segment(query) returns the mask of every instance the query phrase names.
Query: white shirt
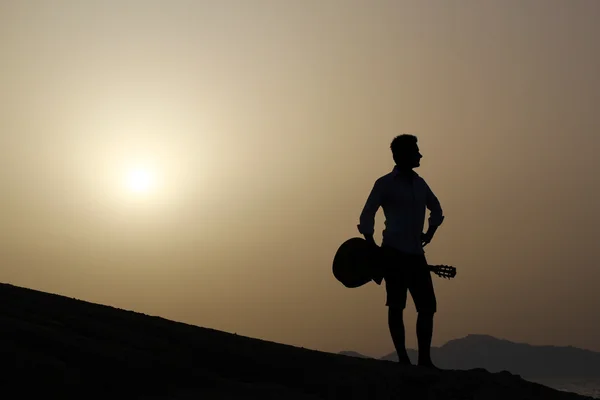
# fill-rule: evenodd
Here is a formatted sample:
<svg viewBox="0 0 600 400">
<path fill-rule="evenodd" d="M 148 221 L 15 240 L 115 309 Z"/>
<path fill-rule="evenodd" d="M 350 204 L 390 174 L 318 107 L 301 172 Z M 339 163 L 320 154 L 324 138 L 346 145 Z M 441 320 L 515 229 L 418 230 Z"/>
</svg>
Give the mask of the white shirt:
<svg viewBox="0 0 600 400">
<path fill-rule="evenodd" d="M 417 254 L 425 254 L 421 243 L 421 235 L 423 231 L 426 208 L 430 210 L 428 222 L 430 226 L 438 226 L 442 224 L 444 217 L 440 203 L 423 178 L 413 171 L 408 177 L 400 175 L 397 166 L 391 172 L 377 179 L 362 211 L 358 228 L 361 234 L 374 235 L 375 215 L 381 206 L 385 216 L 385 227 L 383 234 L 382 245 L 388 245 L 406 253 Z"/>
</svg>

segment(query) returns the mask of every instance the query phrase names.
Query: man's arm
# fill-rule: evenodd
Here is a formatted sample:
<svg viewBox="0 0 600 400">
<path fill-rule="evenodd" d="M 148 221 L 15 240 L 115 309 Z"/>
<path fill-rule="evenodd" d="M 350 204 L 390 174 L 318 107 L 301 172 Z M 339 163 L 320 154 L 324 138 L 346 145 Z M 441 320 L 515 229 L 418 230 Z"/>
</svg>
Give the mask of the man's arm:
<svg viewBox="0 0 600 400">
<path fill-rule="evenodd" d="M 358 229 L 360 233 L 364 235 L 365 239 L 370 243 L 375 244 L 373 237 L 375 221 L 375 216 L 381 204 L 381 181 L 377 179 L 369 195 L 360 215 Z"/>
<path fill-rule="evenodd" d="M 438 199 L 426 183 L 426 206 L 430 211 L 430 215 L 428 221 L 428 231 L 423 235 L 422 244 L 424 246 L 428 244 L 432 239 L 439 226 L 443 223 L 444 219 L 443 211 L 440 203 Z"/>
</svg>

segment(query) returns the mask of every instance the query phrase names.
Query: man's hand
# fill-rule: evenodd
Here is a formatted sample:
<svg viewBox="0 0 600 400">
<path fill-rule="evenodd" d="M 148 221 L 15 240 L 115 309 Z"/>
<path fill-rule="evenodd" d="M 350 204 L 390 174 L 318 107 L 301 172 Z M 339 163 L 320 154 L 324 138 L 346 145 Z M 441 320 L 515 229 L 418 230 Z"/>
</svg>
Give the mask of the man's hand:
<svg viewBox="0 0 600 400">
<path fill-rule="evenodd" d="M 373 246 L 377 246 L 377 245 L 374 239 L 373 235 L 364 235 L 365 239 L 367 242 L 369 244 Z"/>
<path fill-rule="evenodd" d="M 439 226 L 436 226 L 430 225 L 427 232 L 421 234 L 421 241 L 422 247 L 424 247 L 431 242 L 432 239 Z"/>
<path fill-rule="evenodd" d="M 422 233 L 421 236 L 421 243 L 422 247 L 424 247 L 431 242 L 431 241 L 433 237 L 433 232 L 432 234 L 429 230 L 427 233 Z"/>
</svg>

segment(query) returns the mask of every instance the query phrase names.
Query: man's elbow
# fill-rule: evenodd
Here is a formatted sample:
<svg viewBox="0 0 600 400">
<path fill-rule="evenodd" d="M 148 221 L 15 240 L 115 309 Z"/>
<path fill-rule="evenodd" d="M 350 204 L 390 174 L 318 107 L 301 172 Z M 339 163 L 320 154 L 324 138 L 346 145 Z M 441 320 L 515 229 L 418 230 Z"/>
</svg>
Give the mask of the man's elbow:
<svg viewBox="0 0 600 400">
<path fill-rule="evenodd" d="M 362 213 L 359 219 L 359 223 L 357 226 L 359 233 L 363 234 L 364 235 L 372 235 L 374 231 L 375 220 L 375 216 L 370 213 Z"/>
<path fill-rule="evenodd" d="M 374 223 L 369 221 L 366 221 L 361 219 L 358 225 L 357 226 L 359 233 L 365 235 L 373 235 L 374 231 Z"/>
<path fill-rule="evenodd" d="M 430 214 L 429 223 L 429 225 L 435 226 L 439 226 L 444 222 L 445 218 L 441 209 L 435 211 Z"/>
</svg>

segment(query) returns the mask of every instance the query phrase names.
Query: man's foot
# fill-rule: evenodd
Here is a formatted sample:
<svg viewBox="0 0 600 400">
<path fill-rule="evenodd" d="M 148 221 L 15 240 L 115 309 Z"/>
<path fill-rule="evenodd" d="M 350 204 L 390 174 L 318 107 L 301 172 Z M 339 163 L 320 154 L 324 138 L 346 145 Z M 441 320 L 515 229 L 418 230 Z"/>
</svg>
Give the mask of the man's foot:
<svg viewBox="0 0 600 400">
<path fill-rule="evenodd" d="M 403 366 L 411 366 L 413 365 L 408 357 L 404 358 L 403 356 L 401 359 L 400 357 L 397 363 L 397 364 Z"/>
<path fill-rule="evenodd" d="M 425 361 L 427 362 L 420 362 L 419 361 L 418 366 L 426 368 L 430 370 L 439 371 L 443 370 L 442 369 L 436 366 L 430 361 Z"/>
</svg>

